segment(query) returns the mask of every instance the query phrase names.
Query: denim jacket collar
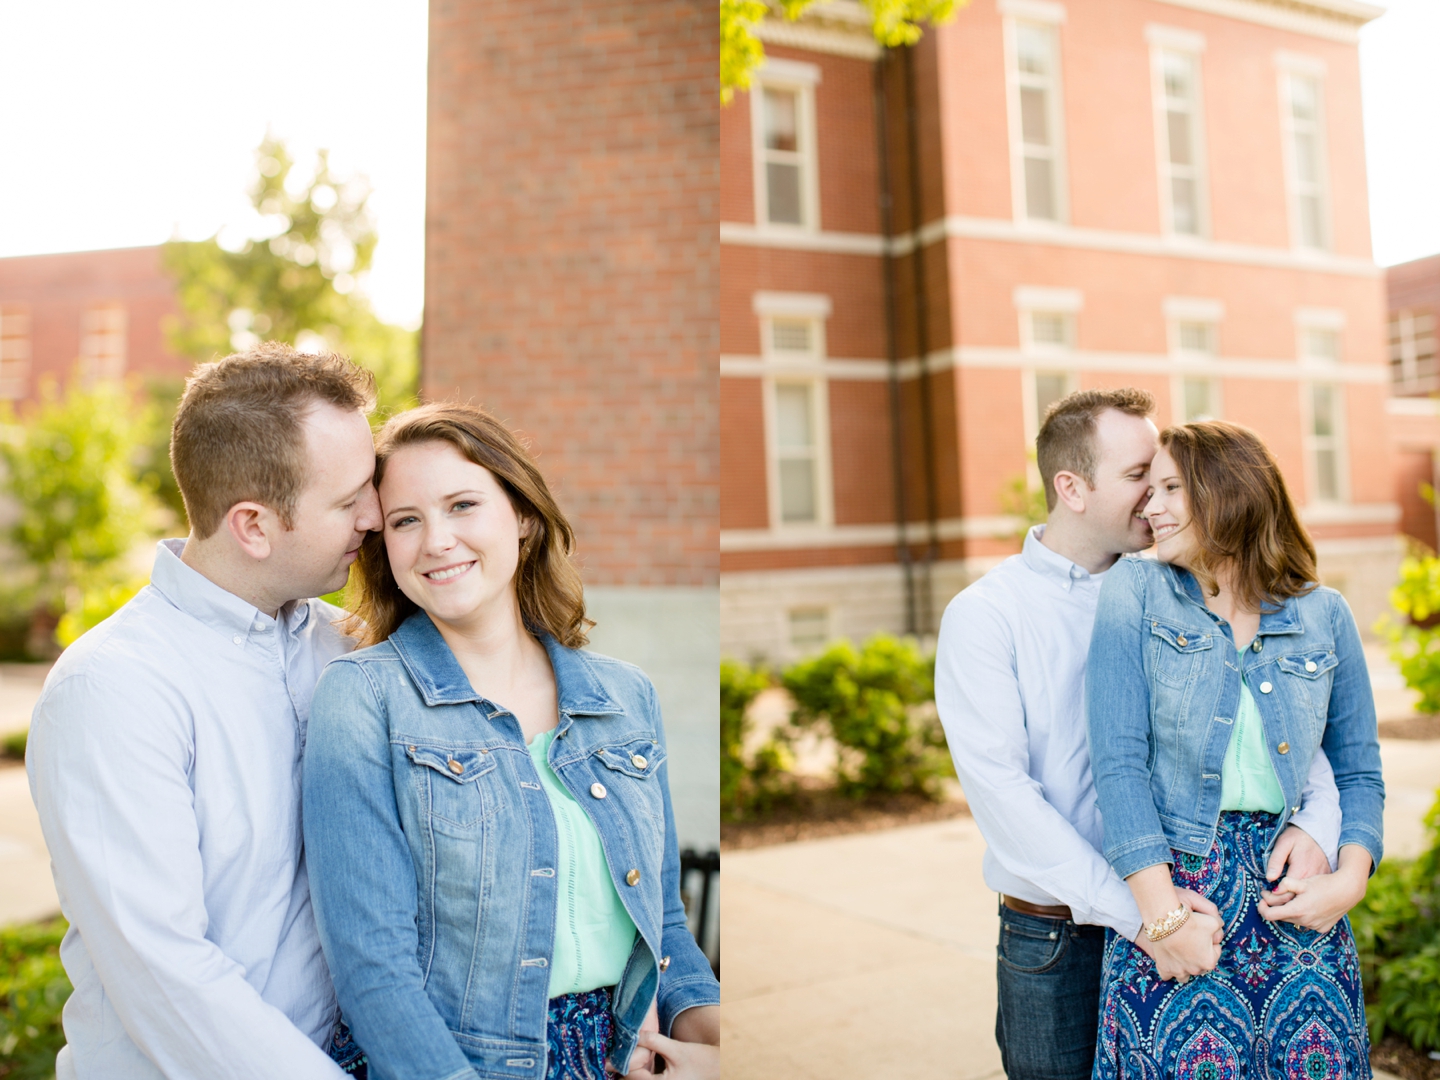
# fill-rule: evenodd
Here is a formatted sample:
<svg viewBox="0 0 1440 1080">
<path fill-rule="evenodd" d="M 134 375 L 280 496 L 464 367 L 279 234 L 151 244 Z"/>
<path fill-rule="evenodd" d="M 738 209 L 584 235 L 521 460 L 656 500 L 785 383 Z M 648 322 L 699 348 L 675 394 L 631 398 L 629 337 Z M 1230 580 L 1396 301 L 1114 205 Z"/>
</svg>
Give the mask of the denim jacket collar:
<svg viewBox="0 0 1440 1080">
<path fill-rule="evenodd" d="M 1257 636 L 1264 636 L 1288 634 L 1301 634 L 1305 630 L 1296 604 L 1286 602 L 1278 610 L 1262 611 Z M 1200 584 L 1192 573 L 1173 564 L 1164 564 L 1172 587 L 1177 594 L 1204 608 L 1205 604 Z"/>
<path fill-rule="evenodd" d="M 476 692 L 445 640 L 426 613 L 419 610 L 407 618 L 389 639 L 428 706 L 476 702 L 493 703 Z M 572 715 L 625 715 L 625 709 L 608 695 L 581 652 L 561 645 L 549 634 L 543 633 L 538 636 L 547 651 L 556 678 L 559 712 Z"/>
</svg>

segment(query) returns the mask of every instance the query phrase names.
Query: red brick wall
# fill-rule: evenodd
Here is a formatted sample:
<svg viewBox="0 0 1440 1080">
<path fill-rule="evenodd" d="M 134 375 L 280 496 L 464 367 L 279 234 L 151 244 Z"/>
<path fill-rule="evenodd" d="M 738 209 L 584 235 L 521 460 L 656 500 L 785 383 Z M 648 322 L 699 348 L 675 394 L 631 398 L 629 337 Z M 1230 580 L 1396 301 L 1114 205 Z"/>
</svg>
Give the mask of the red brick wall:
<svg viewBox="0 0 1440 1080">
<path fill-rule="evenodd" d="M 503 0 L 433 0 L 430 21 L 427 259 L 422 385 L 426 397 L 474 399 L 530 437 L 542 467 L 578 531 L 581 563 L 591 584 L 704 585 L 718 581 L 718 326 L 720 121 L 715 79 L 718 51 L 715 9 L 703 3 Z"/>
<path fill-rule="evenodd" d="M 26 396 L 33 398 L 42 379 L 51 378 L 63 382 L 71 376 L 79 359 L 82 316 L 89 306 L 108 303 L 123 303 L 127 313 L 127 373 L 182 379 L 189 369 L 189 361 L 170 352 L 165 343 L 163 322 L 177 313 L 174 281 L 164 269 L 159 246 L 137 248 L 0 258 L 0 307 L 25 309 L 29 314 L 31 363 Z"/>
</svg>

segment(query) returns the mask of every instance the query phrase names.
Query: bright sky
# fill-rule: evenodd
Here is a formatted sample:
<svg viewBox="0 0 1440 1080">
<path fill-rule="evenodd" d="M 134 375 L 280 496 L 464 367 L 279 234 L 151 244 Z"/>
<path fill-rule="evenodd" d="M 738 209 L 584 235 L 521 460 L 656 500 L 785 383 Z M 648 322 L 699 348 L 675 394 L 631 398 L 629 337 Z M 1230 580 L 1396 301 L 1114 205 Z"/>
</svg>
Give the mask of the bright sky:
<svg viewBox="0 0 1440 1080">
<path fill-rule="evenodd" d="M 200 239 L 227 225 L 246 229 L 251 218 L 244 192 L 252 174 L 252 150 L 269 128 L 288 141 L 302 164 L 318 146 L 329 147 L 337 168 L 369 176 L 380 242 L 366 288 L 383 318 L 414 325 L 423 305 L 426 30 L 426 0 L 150 0 L 123 4 L 108 0 L 0 0 L 0 256 L 160 243 L 175 233 Z M 1440 168 L 1440 72 L 1433 46 L 1440 38 L 1440 1 L 1391 0 L 1387 14 L 1364 29 L 1361 48 L 1374 255 L 1384 265 L 1440 252 L 1440 200 L 1433 194 Z"/>
</svg>

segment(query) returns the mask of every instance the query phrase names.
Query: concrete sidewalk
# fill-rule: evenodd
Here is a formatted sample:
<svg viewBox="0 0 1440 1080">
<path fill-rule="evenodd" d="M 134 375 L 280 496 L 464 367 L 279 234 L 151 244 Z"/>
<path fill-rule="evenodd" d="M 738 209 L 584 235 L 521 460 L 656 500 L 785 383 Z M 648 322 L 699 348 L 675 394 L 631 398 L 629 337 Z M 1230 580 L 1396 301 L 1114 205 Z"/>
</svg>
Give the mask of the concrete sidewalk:
<svg viewBox="0 0 1440 1080">
<path fill-rule="evenodd" d="M 782 1076 L 788 1080 L 975 1079 L 1003 1076 L 994 1037 L 996 900 L 980 876 L 984 842 L 972 819 L 963 819 L 729 853 L 722 857 L 722 917 L 724 930 L 723 1035 L 725 1076 L 743 1080 Z M 1413 857 L 1423 849 L 1422 816 L 1432 806 L 1440 779 L 1440 742 L 1381 740 L 1387 790 L 1385 824 L 1387 857 Z"/>
<path fill-rule="evenodd" d="M 7 762 L 0 763 L 0 925 L 34 919 L 58 913 L 59 906 L 53 883 L 48 856 L 30 794 L 25 770 L 20 764 Z M 0 664 L 0 736 L 25 729 L 49 668 L 48 664 L 8 664 Z"/>
</svg>

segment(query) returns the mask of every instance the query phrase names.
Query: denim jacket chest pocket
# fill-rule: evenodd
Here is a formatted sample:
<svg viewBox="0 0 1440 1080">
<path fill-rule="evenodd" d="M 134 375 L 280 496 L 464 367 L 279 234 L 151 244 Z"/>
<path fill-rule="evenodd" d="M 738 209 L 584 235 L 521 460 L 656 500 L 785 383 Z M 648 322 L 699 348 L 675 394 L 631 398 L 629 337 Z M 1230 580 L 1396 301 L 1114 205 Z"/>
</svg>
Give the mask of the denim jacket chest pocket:
<svg viewBox="0 0 1440 1080">
<path fill-rule="evenodd" d="M 1184 690 L 1192 681 L 1203 654 L 1212 649 L 1217 634 L 1214 628 L 1189 627 L 1150 617 L 1149 622 L 1153 676 L 1158 683 Z"/>
<path fill-rule="evenodd" d="M 1323 723 L 1328 715 L 1334 668 L 1339 664 L 1334 649 L 1319 649 L 1294 654 L 1279 658 L 1276 662 L 1276 667 L 1289 684 L 1287 697 L 1307 704 L 1311 715 Z"/>
<path fill-rule="evenodd" d="M 623 805 L 632 806 L 640 813 L 663 825 L 664 817 L 664 793 L 657 778 L 658 769 L 666 759 L 665 751 L 658 741 L 647 734 L 605 744 L 594 750 L 595 759 L 607 769 L 611 786 L 615 787 Z"/>
<path fill-rule="evenodd" d="M 486 748 L 464 747 L 448 747 L 415 743 L 406 745 L 406 753 L 412 765 L 411 778 L 423 807 L 427 809 L 432 823 L 460 830 L 471 830 L 496 813 L 501 807 L 500 791 L 493 776 L 497 763 L 496 755 Z"/>
</svg>

